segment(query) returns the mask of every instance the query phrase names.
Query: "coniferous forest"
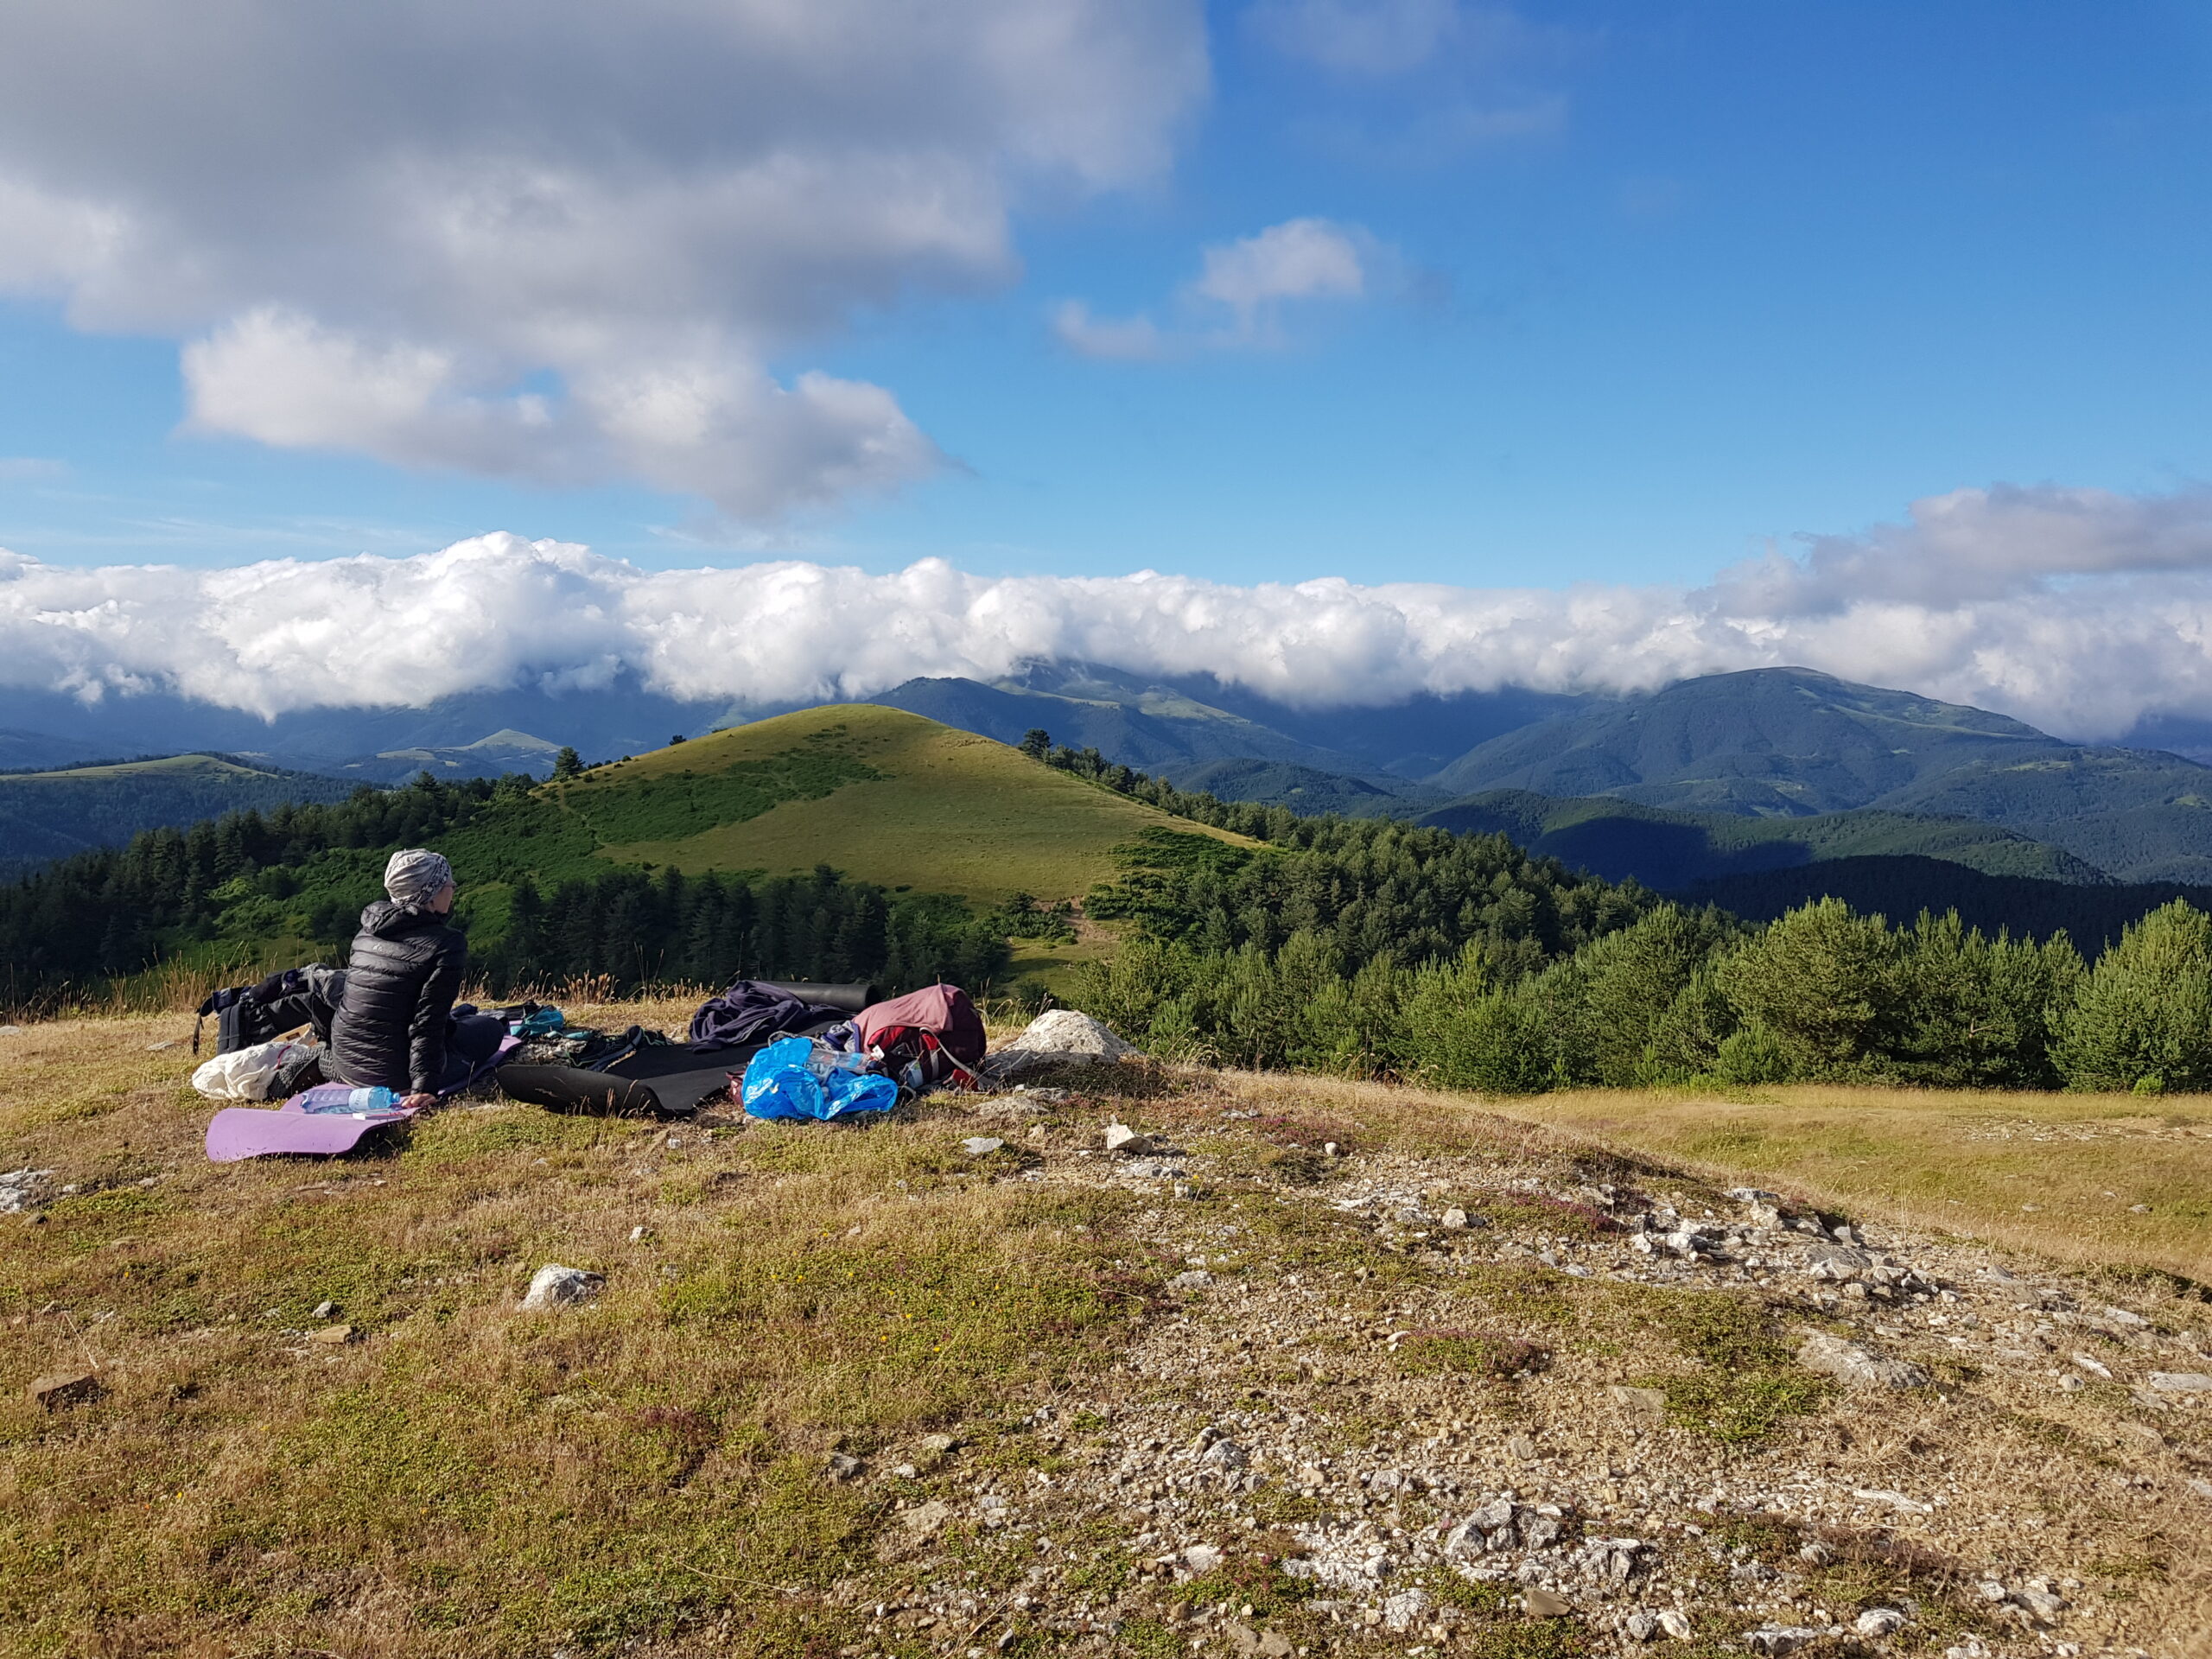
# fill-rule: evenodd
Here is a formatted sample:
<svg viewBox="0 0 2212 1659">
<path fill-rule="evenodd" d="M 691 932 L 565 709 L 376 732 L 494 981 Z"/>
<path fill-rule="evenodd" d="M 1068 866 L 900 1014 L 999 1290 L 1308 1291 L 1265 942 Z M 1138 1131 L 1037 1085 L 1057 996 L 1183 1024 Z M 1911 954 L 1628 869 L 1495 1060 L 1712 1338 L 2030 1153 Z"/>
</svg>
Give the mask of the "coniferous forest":
<svg viewBox="0 0 2212 1659">
<path fill-rule="evenodd" d="M 2091 961 L 2061 932 L 2037 941 L 1986 933 L 1946 914 L 1892 921 L 1824 899 L 1762 925 L 1567 869 L 1502 837 L 1220 803 L 1071 749 L 1026 745 L 1039 761 L 1259 845 L 1152 830 L 1122 849 L 1120 878 L 1087 895 L 1086 914 L 1122 931 L 1118 951 L 1082 970 L 1068 997 L 1155 1051 L 1251 1066 L 1311 1069 L 1508 1092 L 1715 1080 L 1738 1085 L 1810 1080 L 2024 1088 L 2212 1089 L 2212 917 L 2179 900 L 2139 920 Z M 832 868 L 777 877 L 612 868 L 569 846 L 527 778 L 359 790 L 347 801 L 245 812 L 68 858 L 0 891 L 0 944 L 12 1004 L 60 1000 L 159 963 L 276 940 L 334 958 L 394 847 L 442 843 L 511 867 L 462 920 L 474 931 L 474 969 L 494 994 L 594 976 L 618 990 L 757 976 L 874 980 L 894 989 L 945 977 L 986 992 L 999 986 L 1014 938 L 1052 929 L 1027 899 L 982 914 L 960 899 L 849 881 Z M 520 868 L 535 836 L 538 875 Z"/>
</svg>

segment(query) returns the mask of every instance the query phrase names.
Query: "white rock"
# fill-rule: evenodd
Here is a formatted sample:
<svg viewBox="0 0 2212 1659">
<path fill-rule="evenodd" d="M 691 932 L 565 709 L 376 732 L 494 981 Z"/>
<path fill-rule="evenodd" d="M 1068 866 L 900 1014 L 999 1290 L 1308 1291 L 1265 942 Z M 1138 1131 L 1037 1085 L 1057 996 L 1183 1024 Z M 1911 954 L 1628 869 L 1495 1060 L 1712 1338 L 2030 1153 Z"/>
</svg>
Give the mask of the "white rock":
<svg viewBox="0 0 2212 1659">
<path fill-rule="evenodd" d="M 1394 1632 L 1402 1633 L 1410 1629 L 1433 1604 L 1427 1592 L 1415 1587 L 1403 1590 L 1385 1598 L 1382 1605 L 1383 1627 Z"/>
<path fill-rule="evenodd" d="M 1814 1246 L 1805 1253 L 1806 1270 L 1813 1278 L 1834 1282 L 1846 1282 L 1858 1279 L 1872 1263 L 1872 1257 L 1866 1251 L 1845 1246 Z"/>
<path fill-rule="evenodd" d="M 328 1320 L 334 1317 L 337 1311 L 336 1305 L 332 1300 L 325 1300 L 318 1304 L 313 1311 L 311 1317 L 318 1320 Z"/>
<path fill-rule="evenodd" d="M 1446 1230 L 1461 1230 L 1466 1229 L 1469 1224 L 1468 1212 L 1463 1208 L 1454 1206 L 1445 1209 L 1440 1220 L 1440 1225 Z"/>
<path fill-rule="evenodd" d="M 2198 1372 L 2152 1372 L 2148 1378 L 2149 1386 L 2155 1390 L 2175 1393 L 2194 1393 L 2212 1392 L 2212 1373 Z"/>
<path fill-rule="evenodd" d="M 2063 1597 L 2053 1592 L 2031 1587 L 2018 1592 L 2016 1599 L 2042 1620 L 2050 1621 L 2069 1605 Z"/>
<path fill-rule="evenodd" d="M 2108 1306 L 2104 1311 L 2104 1317 L 2113 1323 L 2128 1330 L 2142 1330 L 2150 1327 L 2150 1321 L 2127 1310 Z"/>
<path fill-rule="evenodd" d="M 18 1025 L 10 1024 L 0 1027 L 0 1036 L 10 1036 L 22 1034 L 24 1028 Z"/>
<path fill-rule="evenodd" d="M 1167 1281 L 1169 1289 L 1182 1291 L 1203 1290 L 1212 1286 L 1215 1281 L 1213 1274 L 1204 1269 L 1193 1269 L 1173 1276 Z"/>
<path fill-rule="evenodd" d="M 1210 1445 L 1200 1456 L 1199 1461 L 1229 1470 L 1243 1470 L 1249 1462 L 1249 1450 L 1232 1440 L 1220 1439 Z"/>
<path fill-rule="evenodd" d="M 963 1153 L 971 1157 L 985 1157 L 1001 1150 L 1005 1144 L 1001 1139 L 986 1136 L 974 1136 L 963 1140 L 961 1144 Z"/>
<path fill-rule="evenodd" d="M 986 1077 L 1008 1079 L 1049 1065 L 1092 1065 L 1115 1062 L 1140 1052 L 1092 1016 L 1071 1009 L 1053 1009 L 1039 1015 L 1011 1044 L 985 1058 L 981 1069 Z"/>
<path fill-rule="evenodd" d="M 1182 1553 L 1183 1562 L 1194 1575 L 1204 1575 L 1218 1569 L 1223 1559 L 1221 1549 L 1208 1544 L 1194 1544 L 1185 1548 Z"/>
<path fill-rule="evenodd" d="M 1900 1492 L 1885 1489 L 1853 1489 L 1852 1495 L 1861 1501 L 1879 1503 L 1906 1513 L 1933 1513 L 1933 1505 L 1921 1502 Z"/>
<path fill-rule="evenodd" d="M 591 1299 L 603 1288 L 605 1281 L 602 1275 L 556 1264 L 548 1264 L 538 1268 L 520 1306 L 524 1311 L 536 1311 L 576 1304 Z"/>
<path fill-rule="evenodd" d="M 1798 1362 L 1807 1369 L 1827 1373 L 1853 1387 L 1915 1388 L 1926 1386 L 1931 1381 L 1926 1370 L 1908 1362 L 1881 1357 L 1865 1347 L 1825 1333 L 1815 1333 L 1808 1338 L 1798 1354 Z"/>
<path fill-rule="evenodd" d="M 1688 1640 L 1694 1634 L 1694 1626 L 1688 1617 L 1679 1610 L 1665 1609 L 1656 1613 L 1656 1622 L 1662 1632 L 1669 1638 L 1675 1640 Z"/>
<path fill-rule="evenodd" d="M 898 1512 L 894 1517 L 895 1522 L 911 1540 L 918 1541 L 934 1535 L 950 1519 L 952 1512 L 950 1505 L 940 1500 L 931 1500 L 908 1510 Z"/>
<path fill-rule="evenodd" d="M 1861 1637 L 1875 1639 L 1885 1637 L 1903 1628 L 1908 1620 L 1901 1611 L 1887 1608 L 1871 1608 L 1861 1613 L 1854 1623 L 1853 1629 Z"/>
<path fill-rule="evenodd" d="M 1639 1642 L 1649 1642 L 1659 1633 L 1661 1628 L 1657 1616 L 1642 1610 L 1638 1610 L 1629 1614 L 1624 1623 L 1624 1630 L 1631 1639 Z"/>
<path fill-rule="evenodd" d="M 1728 1190 L 1727 1196 L 1739 1204 L 1755 1206 L 1778 1207 L 1783 1202 L 1780 1195 L 1760 1189 L 1751 1187 L 1740 1187 Z"/>
<path fill-rule="evenodd" d="M 1153 1150 L 1153 1143 L 1148 1137 L 1116 1121 L 1109 1122 L 1103 1133 L 1103 1145 L 1107 1151 L 1133 1157 L 1145 1155 Z"/>
<path fill-rule="evenodd" d="M 1809 1627 L 1768 1627 L 1745 1632 L 1743 1642 L 1752 1654 L 1769 1656 L 1786 1655 L 1825 1636 L 1825 1631 Z"/>
</svg>

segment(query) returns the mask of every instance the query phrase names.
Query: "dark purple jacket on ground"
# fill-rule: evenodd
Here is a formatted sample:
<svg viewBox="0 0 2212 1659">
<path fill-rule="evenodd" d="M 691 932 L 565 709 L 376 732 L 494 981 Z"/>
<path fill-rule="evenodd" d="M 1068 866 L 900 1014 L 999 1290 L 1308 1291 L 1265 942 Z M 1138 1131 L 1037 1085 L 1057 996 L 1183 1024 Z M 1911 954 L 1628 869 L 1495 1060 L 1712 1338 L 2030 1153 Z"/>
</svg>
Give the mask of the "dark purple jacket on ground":
<svg viewBox="0 0 2212 1659">
<path fill-rule="evenodd" d="M 694 1051 L 703 1052 L 756 1043 L 769 1034 L 817 1023 L 825 1016 L 834 1016 L 837 1010 L 817 1007 L 781 988 L 753 980 L 741 980 L 702 1005 L 694 1015 L 690 1028 L 690 1046 Z"/>
</svg>

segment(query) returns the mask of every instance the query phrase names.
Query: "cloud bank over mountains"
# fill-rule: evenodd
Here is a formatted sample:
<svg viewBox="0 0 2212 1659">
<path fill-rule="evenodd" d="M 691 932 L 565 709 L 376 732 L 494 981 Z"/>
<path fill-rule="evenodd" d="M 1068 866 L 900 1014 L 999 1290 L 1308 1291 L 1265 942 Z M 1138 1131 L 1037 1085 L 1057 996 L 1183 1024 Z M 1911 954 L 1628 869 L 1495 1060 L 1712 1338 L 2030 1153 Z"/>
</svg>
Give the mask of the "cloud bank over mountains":
<svg viewBox="0 0 2212 1659">
<path fill-rule="evenodd" d="M 1160 175 L 1211 85 L 1204 14 L 1197 0 L 955 0 L 890 8 L 865 0 L 637 0 L 617 9 L 579 0 L 397 0 L 367 8 L 238 0 L 208 12 L 159 0 L 79 0 L 17 10 L 0 27 L 0 293 L 58 298 L 77 327 L 178 337 L 192 429 L 564 486 L 634 478 L 754 518 L 895 486 L 937 467 L 941 456 L 885 387 L 783 364 L 909 294 L 988 291 L 1017 277 L 1011 218 L 1018 205 L 1140 185 Z"/>
<path fill-rule="evenodd" d="M 1415 695 L 1522 686 L 1550 690 L 1639 690 L 1705 672 L 1791 664 L 2006 712 L 2069 738 L 2111 738 L 2150 713 L 2212 718 L 2212 490 L 2140 499 L 2084 490 L 2000 486 L 1921 500 L 1904 522 L 1738 565 L 1700 589 L 1586 585 L 1560 590 L 1322 581 L 1242 587 L 1148 571 L 1119 577 L 981 576 L 932 558 L 884 575 L 795 561 L 702 569 L 650 571 L 575 545 L 488 534 L 420 556 L 265 562 L 213 570 L 148 565 L 72 569 L 0 553 L 0 690 L 66 690 L 86 700 L 159 690 L 267 715 L 318 706 L 407 707 L 457 693 L 527 685 L 582 692 L 631 680 L 677 698 L 770 704 L 874 694 L 915 676 L 1001 677 L 1032 659 L 1092 660 L 1164 677 L 1210 673 L 1298 707 L 1381 706 Z"/>
</svg>

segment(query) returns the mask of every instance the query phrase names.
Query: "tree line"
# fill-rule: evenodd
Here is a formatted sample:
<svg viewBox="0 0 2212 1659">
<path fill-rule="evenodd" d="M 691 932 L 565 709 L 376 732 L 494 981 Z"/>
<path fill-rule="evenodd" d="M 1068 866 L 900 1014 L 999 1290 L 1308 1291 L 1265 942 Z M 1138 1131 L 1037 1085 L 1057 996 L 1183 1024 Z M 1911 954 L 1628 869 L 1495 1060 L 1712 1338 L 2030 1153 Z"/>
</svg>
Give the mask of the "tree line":
<svg viewBox="0 0 2212 1659">
<path fill-rule="evenodd" d="M 2091 964 L 2061 935 L 2041 943 L 1986 936 L 1946 913 L 1898 926 L 1827 899 L 1755 929 L 1719 912 L 1662 904 L 1529 973 L 1474 940 L 1455 957 L 1404 964 L 1385 953 L 1353 963 L 1327 935 L 1300 931 L 1277 948 L 1202 949 L 1153 936 L 1129 942 L 1113 960 L 1087 968 L 1074 1001 L 1154 1051 L 1248 1066 L 1311 1070 L 1519 1095 L 1580 1086 L 1840 1082 L 2024 1089 L 2127 1090 L 2149 1094 L 2212 1090 L 2212 917 L 2178 900 L 2138 921 Z"/>
<path fill-rule="evenodd" d="M 1137 933 L 1111 960 L 1086 966 L 1074 1000 L 1126 1035 L 1158 1051 L 1247 1066 L 1314 1070 L 1512 1094 L 1572 1087 L 1830 1081 L 1969 1088 L 2212 1090 L 2212 916 L 2178 898 L 2120 930 L 2117 941 L 2088 961 L 2062 931 L 2037 941 L 1967 926 L 1955 912 L 1925 912 L 1902 926 L 1831 899 L 1800 905 L 1764 925 L 1571 872 L 1498 837 L 1413 829 L 1386 820 L 1296 819 L 1285 810 L 1191 795 L 1033 731 L 1023 747 L 1043 762 L 1190 819 L 1268 840 L 1260 850 L 1157 836 L 1126 851 L 1123 879 L 1090 896 L 1091 913 L 1125 918 Z"/>
<path fill-rule="evenodd" d="M 0 889 L 0 1005 L 28 1006 L 96 990 L 105 983 L 197 950 L 288 939 L 328 959 L 340 958 L 365 906 L 380 895 L 383 862 L 395 848 L 428 845 L 451 848 L 464 872 L 494 864 L 493 842 L 507 862 L 520 862 L 535 842 L 550 869 L 468 893 L 456 921 L 479 936 L 474 968 L 495 993 L 600 976 L 625 994 L 653 983 L 723 983 L 740 976 L 874 981 L 898 990 L 944 978 L 982 987 L 1003 975 L 1014 916 L 973 913 L 957 898 L 889 893 L 824 868 L 795 878 L 645 873 L 576 855 L 563 816 L 532 802 L 533 780 L 519 776 L 443 783 L 426 776 L 397 791 L 363 787 L 342 802 L 236 812 L 182 830 L 164 828 L 61 860 Z"/>
<path fill-rule="evenodd" d="M 1001 978 L 1009 956 L 1007 917 L 972 915 L 957 899 L 890 894 L 880 887 L 849 881 L 823 865 L 807 876 L 766 878 L 616 869 L 593 880 L 570 879 L 544 894 L 526 877 L 512 890 L 505 927 L 474 966 L 497 995 L 588 977 L 603 977 L 622 995 L 657 984 L 723 985 L 745 977 L 844 982 L 870 981 L 894 992 L 944 981 L 983 988 Z"/>
</svg>

